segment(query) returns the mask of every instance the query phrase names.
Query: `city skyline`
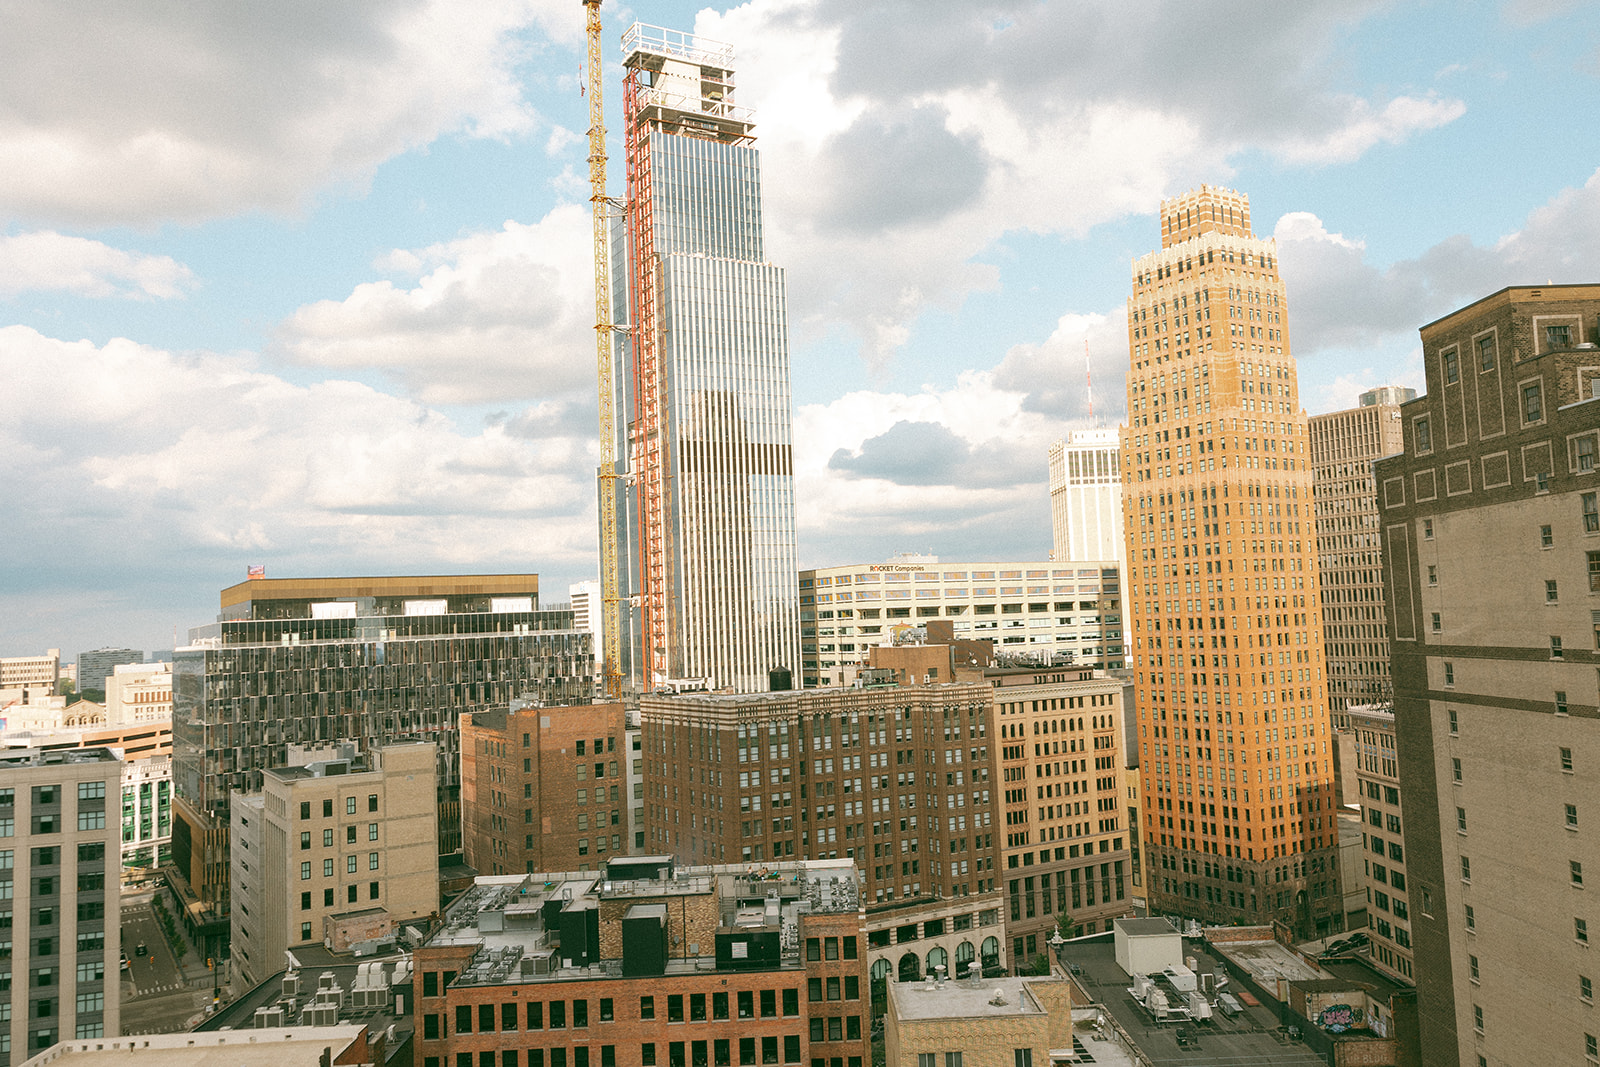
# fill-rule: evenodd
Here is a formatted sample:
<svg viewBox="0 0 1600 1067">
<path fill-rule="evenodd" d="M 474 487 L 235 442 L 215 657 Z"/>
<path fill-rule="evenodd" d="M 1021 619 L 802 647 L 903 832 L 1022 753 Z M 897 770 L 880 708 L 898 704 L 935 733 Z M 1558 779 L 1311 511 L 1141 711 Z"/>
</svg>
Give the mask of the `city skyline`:
<svg viewBox="0 0 1600 1067">
<path fill-rule="evenodd" d="M 0 115 L 0 344 L 1 486 L 20 501 L 0 576 L 0 653 L 119 645 L 163 650 L 212 618 L 209 593 L 262 562 L 271 576 L 538 571 L 548 591 L 594 575 L 594 404 L 579 4 L 484 7 L 470 23 L 427 5 L 318 23 L 165 22 L 153 11 L 83 25 L 53 5 L 19 15 L 30 27 L 2 44 L 15 85 Z M 1203 181 L 1249 190 L 1260 234 L 1277 236 L 1309 413 L 1348 408 L 1363 387 L 1421 383 L 1415 329 L 1478 295 L 1516 284 L 1587 280 L 1598 266 L 1596 156 L 1547 142 L 1549 131 L 1580 127 L 1596 96 L 1593 5 L 1525 2 L 1452 9 L 1260 5 L 1214 21 L 1088 5 L 918 10 L 916 35 L 895 35 L 891 8 L 759 0 L 734 8 L 605 5 L 612 195 L 621 195 L 621 31 L 635 18 L 730 42 L 741 57 L 740 99 L 760 116 L 770 259 L 788 268 L 793 345 L 799 567 L 926 550 L 951 558 L 1041 558 L 1050 548 L 1047 445 L 1090 421 L 1081 382 L 1087 338 L 1100 424 L 1120 423 L 1126 265 L 1145 249 L 1155 202 Z M 1204 72 L 1172 59 L 1202 38 L 1219 61 Z"/>
</svg>

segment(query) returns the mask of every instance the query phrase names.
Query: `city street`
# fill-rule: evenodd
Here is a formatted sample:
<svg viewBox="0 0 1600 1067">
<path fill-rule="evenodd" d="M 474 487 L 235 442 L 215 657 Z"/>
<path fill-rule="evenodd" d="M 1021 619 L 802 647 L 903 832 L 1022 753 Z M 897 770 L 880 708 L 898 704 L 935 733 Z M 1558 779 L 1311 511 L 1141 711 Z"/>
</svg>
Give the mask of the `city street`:
<svg viewBox="0 0 1600 1067">
<path fill-rule="evenodd" d="M 180 967 L 165 937 L 147 893 L 124 899 L 122 907 L 122 951 L 128 958 L 130 966 L 122 975 L 121 1025 L 123 1035 L 186 1030 L 204 1012 L 213 995 L 204 959 L 195 959 L 192 948 Z M 137 956 L 137 946 L 143 942 L 148 954 Z"/>
</svg>

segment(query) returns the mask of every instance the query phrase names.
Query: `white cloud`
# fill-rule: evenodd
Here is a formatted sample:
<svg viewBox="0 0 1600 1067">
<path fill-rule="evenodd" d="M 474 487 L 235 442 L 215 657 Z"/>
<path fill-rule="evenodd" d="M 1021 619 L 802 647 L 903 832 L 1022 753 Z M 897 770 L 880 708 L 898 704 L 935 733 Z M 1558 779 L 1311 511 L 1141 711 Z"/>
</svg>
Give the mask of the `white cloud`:
<svg viewBox="0 0 1600 1067">
<path fill-rule="evenodd" d="M 186 266 L 166 256 L 147 255 L 114 248 L 99 241 L 47 231 L 0 236 L 0 296 L 30 291 L 66 292 L 88 297 L 177 298 L 196 284 L 192 273 Z"/>
<path fill-rule="evenodd" d="M 1394 143 L 1453 120 L 1464 111 L 1461 102 L 1435 96 L 1357 97 L 1334 86 L 1330 44 L 1377 7 L 1364 0 L 1292 4 L 1238 0 L 1225 16 L 1201 15 L 1189 4 L 990 5 L 829 0 L 751 0 L 723 14 L 703 10 L 696 31 L 735 44 L 740 100 L 756 109 L 767 187 L 770 256 L 788 268 L 800 339 L 846 324 L 861 340 L 870 365 L 885 367 L 910 335 L 911 323 L 929 307 L 949 308 L 998 283 L 998 270 L 982 261 L 1002 236 L 1014 232 L 1078 237 L 1099 223 L 1153 210 L 1158 200 L 1200 180 L 1226 179 L 1234 156 L 1253 150 L 1301 167 L 1348 161 L 1380 143 Z M 1202 66 L 1174 57 L 1208 55 Z"/>
<path fill-rule="evenodd" d="M 342 301 L 325 300 L 302 307 L 281 324 L 278 336 L 284 352 L 297 363 L 327 367 L 377 369 L 396 378 L 415 396 L 429 403 L 456 403 L 548 397 L 594 387 L 595 363 L 591 219 L 580 207 L 565 204 L 534 225 L 507 222 L 501 230 L 473 235 L 417 251 L 400 250 L 379 259 L 378 270 L 413 276 L 427 270 L 409 289 L 386 279 L 363 283 Z"/>
<path fill-rule="evenodd" d="M 7 6 L 6 33 L 0 36 L 0 216 L 106 224 L 205 219 L 255 208 L 291 210 L 328 182 L 363 184 L 381 161 L 455 130 L 471 136 L 500 137 L 531 130 L 539 120 L 522 96 L 517 66 L 529 56 L 521 34 L 531 23 L 570 43 L 581 36 L 581 5 L 555 0 L 487 0 L 469 5 L 430 0 L 353 4 L 292 0 L 269 4 L 140 4 L 113 6 L 70 0 L 24 0 Z"/>
<path fill-rule="evenodd" d="M 0 568 L 0 586 L 21 594 L 58 580 L 71 587 L 116 580 L 118 572 L 185 574 L 185 584 L 218 567 L 265 561 L 286 572 L 358 573 L 409 567 L 438 570 L 591 570 L 594 547 L 592 452 L 588 438 L 524 438 L 498 425 L 467 431 L 433 410 L 344 380 L 297 386 L 258 369 L 249 358 L 212 355 L 185 357 L 118 339 L 104 345 L 56 340 L 19 325 L 0 329 L 0 477 L 10 496 L 31 502 L 12 516 Z"/>
</svg>

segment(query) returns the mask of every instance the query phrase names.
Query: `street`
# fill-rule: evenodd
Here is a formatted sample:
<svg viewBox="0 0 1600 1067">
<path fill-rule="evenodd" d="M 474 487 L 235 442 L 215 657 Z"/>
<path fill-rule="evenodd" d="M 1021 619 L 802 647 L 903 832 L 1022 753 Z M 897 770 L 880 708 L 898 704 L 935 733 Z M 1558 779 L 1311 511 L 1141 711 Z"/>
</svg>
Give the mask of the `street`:
<svg viewBox="0 0 1600 1067">
<path fill-rule="evenodd" d="M 152 907 L 150 893 L 124 897 L 122 905 L 122 949 L 129 961 L 129 969 L 122 973 L 121 1025 L 123 1035 L 186 1030 L 203 1013 L 213 994 L 204 959 L 195 959 L 191 950 L 180 968 Z M 148 948 L 145 956 L 137 956 L 137 946 L 142 943 Z M 192 985 L 184 977 L 185 970 L 193 981 Z"/>
</svg>

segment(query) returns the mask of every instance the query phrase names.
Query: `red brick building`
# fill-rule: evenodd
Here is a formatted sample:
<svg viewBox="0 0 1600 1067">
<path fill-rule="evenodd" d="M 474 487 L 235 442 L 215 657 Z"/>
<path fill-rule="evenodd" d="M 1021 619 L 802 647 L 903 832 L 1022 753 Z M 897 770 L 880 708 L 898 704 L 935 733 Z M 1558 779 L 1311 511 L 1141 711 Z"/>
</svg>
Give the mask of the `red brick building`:
<svg viewBox="0 0 1600 1067">
<path fill-rule="evenodd" d="M 869 1013 L 859 874 L 848 861 L 771 865 L 762 873 L 728 866 L 676 869 L 668 857 L 611 858 L 604 873 L 485 877 L 447 913 L 443 927 L 415 953 L 417 1067 L 769 1067 L 864 1067 Z"/>
<path fill-rule="evenodd" d="M 466 863 L 485 874 L 527 873 L 537 871 L 598 869 L 608 858 L 628 852 L 627 750 L 624 709 L 619 703 L 564 707 L 519 706 L 514 701 L 511 708 L 475 712 L 461 717 L 462 815 Z"/>
</svg>

